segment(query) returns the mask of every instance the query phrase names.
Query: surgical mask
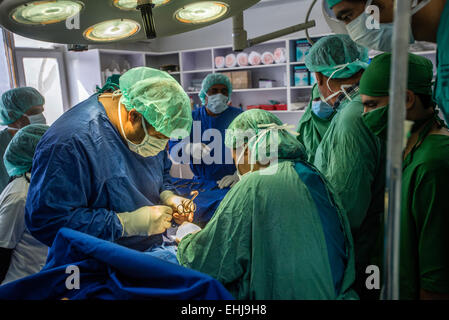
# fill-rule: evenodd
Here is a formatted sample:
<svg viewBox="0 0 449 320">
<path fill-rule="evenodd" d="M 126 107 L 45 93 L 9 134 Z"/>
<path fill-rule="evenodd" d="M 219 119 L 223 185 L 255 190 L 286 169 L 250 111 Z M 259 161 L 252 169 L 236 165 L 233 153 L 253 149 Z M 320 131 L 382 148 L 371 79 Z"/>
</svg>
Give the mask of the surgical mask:
<svg viewBox="0 0 449 320">
<path fill-rule="evenodd" d="M 47 122 L 45 116 L 44 117 L 43 113 L 39 113 L 41 114 L 31 115 L 25 115 L 29 120 L 30 124 L 46 124 Z"/>
<path fill-rule="evenodd" d="M 119 103 L 118 110 L 118 115 L 121 129 L 122 133 L 126 140 L 128 144 L 129 149 L 134 152 L 144 157 L 148 157 L 155 156 L 165 149 L 169 139 L 161 139 L 153 137 L 148 134 L 144 118 L 142 117 L 142 126 L 144 130 L 145 134 L 145 138 L 143 140 L 140 144 L 135 144 L 128 140 L 124 131 L 122 122 L 121 113 L 121 103 Z"/>
<path fill-rule="evenodd" d="M 365 10 L 362 14 L 345 26 L 352 40 L 357 43 L 368 48 L 380 51 L 388 52 L 392 52 L 393 23 L 379 23 L 379 29 L 369 29 L 366 24 L 372 17 L 367 14 Z M 410 14 L 413 15 L 429 3 L 431 0 L 425 0 L 413 7 Z M 412 33 L 410 33 L 410 37 L 409 44 L 414 43 L 414 38 Z M 372 4 L 372 0 L 369 0 L 365 8 Z"/>
<path fill-rule="evenodd" d="M 320 100 L 321 101 L 312 101 L 312 105 L 311 107 L 314 114 L 320 118 L 325 120 L 329 118 L 332 115 L 334 111 L 333 107 L 328 104 L 327 103 Z"/>
<path fill-rule="evenodd" d="M 381 139 L 386 140 L 387 136 L 388 119 L 388 115 L 389 109 L 387 104 L 386 106 L 374 109 L 374 110 L 362 114 L 362 119 L 365 124 L 372 133 Z"/>
<path fill-rule="evenodd" d="M 229 108 L 227 104 L 230 98 L 220 93 L 214 95 L 208 96 L 208 102 L 207 109 L 209 109 L 212 113 L 216 114 L 220 114 Z"/>
</svg>

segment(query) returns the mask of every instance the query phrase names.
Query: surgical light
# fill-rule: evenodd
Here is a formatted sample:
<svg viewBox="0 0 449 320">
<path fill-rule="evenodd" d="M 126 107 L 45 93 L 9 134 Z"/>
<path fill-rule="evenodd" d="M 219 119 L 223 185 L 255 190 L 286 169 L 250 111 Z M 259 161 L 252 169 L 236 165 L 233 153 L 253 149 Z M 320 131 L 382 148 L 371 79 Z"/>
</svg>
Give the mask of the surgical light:
<svg viewBox="0 0 449 320">
<path fill-rule="evenodd" d="M 84 33 L 84 37 L 89 40 L 100 42 L 107 42 L 120 40 L 128 38 L 137 33 L 140 29 L 140 25 L 135 21 L 128 19 L 116 19 L 99 23 L 88 28 Z"/>
<path fill-rule="evenodd" d="M 137 8 L 138 0 L 114 0 L 114 6 L 115 6 L 123 10 L 134 10 Z M 166 4 L 172 0 L 153 0 L 150 2 L 156 6 L 154 7 L 158 7 L 163 5 Z"/>
<path fill-rule="evenodd" d="M 215 1 L 204 1 L 202 2 L 198 2 L 187 5 L 178 10 L 175 14 L 176 19 L 183 23 L 196 24 L 209 22 L 218 19 L 226 14 L 229 9 L 228 5 L 224 3 Z"/>
<path fill-rule="evenodd" d="M 38 1 L 32 2 L 19 6 L 12 11 L 11 17 L 17 22 L 23 24 L 51 24 L 60 22 L 68 19 L 78 14 L 83 9 L 83 5 L 80 1 L 62 0 L 56 0 L 52 1 Z"/>
</svg>

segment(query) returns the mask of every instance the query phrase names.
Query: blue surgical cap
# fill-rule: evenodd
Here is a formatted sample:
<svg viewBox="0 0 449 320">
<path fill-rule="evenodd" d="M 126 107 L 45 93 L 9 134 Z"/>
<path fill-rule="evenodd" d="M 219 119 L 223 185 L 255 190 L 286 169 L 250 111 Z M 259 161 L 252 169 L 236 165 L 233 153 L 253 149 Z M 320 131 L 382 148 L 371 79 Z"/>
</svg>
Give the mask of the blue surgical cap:
<svg viewBox="0 0 449 320">
<path fill-rule="evenodd" d="M 38 106 L 43 106 L 45 102 L 44 97 L 35 89 L 31 87 L 22 87 L 18 88 L 12 89 L 3 93 L 0 103 L 0 125 L 8 125 L 15 122 L 25 114 L 31 107 Z"/>
<path fill-rule="evenodd" d="M 228 90 L 228 96 L 230 97 L 232 93 L 233 88 L 230 80 L 227 76 L 219 73 L 214 73 L 216 74 L 210 74 L 203 80 L 202 84 L 202 88 L 199 94 L 199 98 L 200 98 L 203 104 L 205 104 L 205 100 L 208 90 L 213 86 L 217 84 L 221 84 L 226 86 Z"/>
<path fill-rule="evenodd" d="M 343 79 L 350 78 L 361 70 L 365 70 L 368 66 L 369 59 L 368 54 L 368 49 L 357 44 L 351 39 L 349 35 L 337 34 L 324 37 L 319 40 L 313 45 L 305 59 L 305 63 L 309 71 L 322 73 L 325 77 L 331 77 L 337 79 Z"/>
<path fill-rule="evenodd" d="M 39 141 L 49 127 L 49 126 L 41 124 L 30 124 L 17 132 L 9 144 L 6 150 L 3 158 L 5 167 L 10 177 L 21 175 L 31 170 L 34 153 L 37 145 Z"/>
</svg>

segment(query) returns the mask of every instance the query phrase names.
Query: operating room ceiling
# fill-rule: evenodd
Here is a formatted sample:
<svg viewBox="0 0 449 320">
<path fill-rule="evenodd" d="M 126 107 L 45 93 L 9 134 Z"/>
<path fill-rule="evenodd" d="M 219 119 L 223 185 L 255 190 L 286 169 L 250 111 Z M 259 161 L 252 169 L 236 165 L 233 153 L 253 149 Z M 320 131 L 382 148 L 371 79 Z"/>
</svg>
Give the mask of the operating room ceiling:
<svg viewBox="0 0 449 320">
<path fill-rule="evenodd" d="M 66 1 L 76 3 L 81 9 L 78 20 L 76 16 L 57 22 L 44 24 L 24 22 L 17 18 L 17 8 L 28 8 L 30 3 L 51 3 L 55 1 L 0 0 L 0 25 L 8 30 L 28 38 L 55 43 L 70 44 L 91 44 L 147 40 L 140 11 L 134 9 L 128 10 L 123 10 L 114 5 L 114 0 L 86 0 Z M 204 0 L 172 0 L 162 5 L 156 6 L 153 10 L 157 38 L 186 32 L 201 28 L 229 18 L 242 11 L 258 3 L 261 0 L 220 0 L 216 1 Z M 180 9 L 192 3 L 209 3 L 211 2 L 218 3 L 227 7 L 227 11 L 216 19 L 211 21 L 200 23 L 187 23 L 179 21 L 175 16 Z M 114 19 L 126 21 L 131 21 L 130 25 L 125 27 L 132 31 L 132 25 L 137 26 L 134 34 L 124 39 L 104 41 L 95 41 L 87 39 L 88 30 L 100 23 Z M 106 25 L 103 30 L 109 31 L 110 27 Z M 46 11 L 51 13 L 51 9 Z"/>
</svg>

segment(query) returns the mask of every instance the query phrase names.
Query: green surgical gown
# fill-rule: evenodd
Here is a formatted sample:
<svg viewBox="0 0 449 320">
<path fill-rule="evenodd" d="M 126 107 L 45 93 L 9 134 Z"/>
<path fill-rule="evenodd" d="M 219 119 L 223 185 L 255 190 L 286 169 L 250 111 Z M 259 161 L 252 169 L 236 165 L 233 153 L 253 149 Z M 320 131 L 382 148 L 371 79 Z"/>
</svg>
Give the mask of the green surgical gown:
<svg viewBox="0 0 449 320">
<path fill-rule="evenodd" d="M 437 135 L 430 135 L 425 138 L 420 146 L 408 154 L 403 164 L 403 182 L 401 220 L 400 247 L 400 299 L 419 299 L 420 288 L 430 292 L 449 294 L 449 202 L 447 198 L 449 175 L 449 136 Z"/>
<path fill-rule="evenodd" d="M 362 120 L 363 106 L 360 95 L 354 92 L 351 100 L 345 99 L 341 104 L 316 152 L 314 165 L 322 172 L 329 182 L 334 192 L 339 198 L 343 207 L 347 213 L 351 227 L 355 250 L 357 281 L 359 294 L 365 287 L 366 267 L 371 264 L 373 257 L 378 258 L 380 248 L 378 240 L 381 229 L 381 221 L 384 210 L 385 166 L 385 143 L 373 134 Z"/>
<path fill-rule="evenodd" d="M 446 122 L 449 122 L 449 31 L 449 2 L 448 0 L 441 15 L 437 35 L 437 59 L 438 63 L 437 68 L 437 78 L 434 93 L 436 102 L 444 115 Z"/>
<path fill-rule="evenodd" d="M 312 100 L 311 100 L 304 114 L 301 118 L 298 125 L 297 131 L 299 134 L 298 139 L 305 147 L 307 153 L 307 157 L 309 162 L 313 163 L 315 156 L 316 150 L 331 123 L 331 121 L 335 113 L 328 119 L 322 119 L 315 115 L 312 111 Z"/>
<path fill-rule="evenodd" d="M 347 262 L 341 287 L 340 294 L 336 294 L 327 252 L 325 238 L 317 209 L 309 191 L 296 172 L 294 161 L 281 161 L 276 174 L 264 174 L 260 171 L 245 175 L 228 193 L 221 203 L 214 216 L 205 228 L 198 233 L 186 236 L 180 243 L 178 250 L 178 259 L 181 265 L 206 273 L 217 279 L 238 299 L 318 299 L 357 298 L 355 292 L 350 288 L 355 278 L 352 241 L 346 216 L 339 211 L 339 219 L 345 237 Z"/>
<path fill-rule="evenodd" d="M 1 193 L 8 183 L 10 178 L 8 174 L 4 165 L 3 158 L 5 152 L 7 147 L 12 139 L 12 135 L 9 133 L 8 129 L 5 129 L 0 132 L 0 186 L 0 193 Z"/>
</svg>

